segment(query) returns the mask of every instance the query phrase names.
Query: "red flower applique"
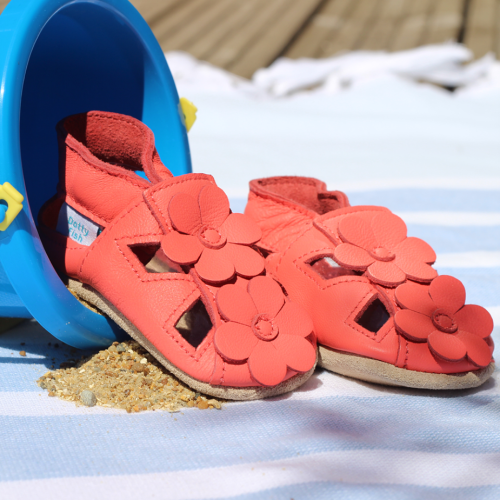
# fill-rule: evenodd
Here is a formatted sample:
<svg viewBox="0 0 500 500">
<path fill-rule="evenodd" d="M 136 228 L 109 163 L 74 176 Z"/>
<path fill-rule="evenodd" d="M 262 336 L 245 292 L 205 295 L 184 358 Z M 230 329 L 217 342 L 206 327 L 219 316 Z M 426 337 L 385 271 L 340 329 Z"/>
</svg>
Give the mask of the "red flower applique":
<svg viewBox="0 0 500 500">
<path fill-rule="evenodd" d="M 335 248 L 334 255 L 335 260 L 342 266 L 346 268 L 365 272 L 366 276 L 374 282 L 387 286 L 395 286 L 402 283 L 408 278 L 416 281 L 429 282 L 438 274 L 430 265 L 435 262 L 436 258 L 435 252 L 427 243 L 420 239 L 412 237 L 407 238 L 407 229 L 403 220 L 395 215 L 387 212 L 378 213 L 369 223 L 355 214 L 345 217 L 339 224 L 339 234 L 343 242 Z"/>
<path fill-rule="evenodd" d="M 488 338 L 493 329 L 493 320 L 487 310 L 477 305 L 465 305 L 465 288 L 459 280 L 450 276 L 442 276 L 436 278 L 429 286 L 408 282 L 396 288 L 396 299 L 400 306 L 406 308 L 397 312 L 395 316 L 395 323 L 398 330 L 408 339 L 415 342 L 427 342 L 432 353 L 441 358 L 448 361 L 459 361 L 467 357 L 475 365 L 479 367 L 486 367 L 491 361 L 491 348 L 484 339 Z"/>
<path fill-rule="evenodd" d="M 306 312 L 298 305 L 287 300 L 277 282 L 267 276 L 257 276 L 248 283 L 247 290 L 237 285 L 225 285 L 217 293 L 217 304 L 222 317 L 228 321 L 220 326 L 215 332 L 214 345 L 221 356 L 230 361 L 239 362 L 247 361 L 251 375 L 256 381 L 265 386 L 274 386 L 283 381 L 287 373 L 287 367 L 299 373 L 305 373 L 313 367 L 316 360 L 316 349 L 312 342 L 306 339 L 311 333 L 313 329 L 312 321 Z"/>
<path fill-rule="evenodd" d="M 261 238 L 261 229 L 245 214 L 231 213 L 228 198 L 221 189 L 213 185 L 207 185 L 201 189 L 198 198 L 186 193 L 179 193 L 172 197 L 167 210 L 175 230 L 162 237 L 162 248 L 169 259 L 178 264 L 183 265 L 193 264 L 199 276 L 205 281 L 219 283 L 231 279 L 235 273 L 245 277 L 252 277 L 260 274 L 264 269 L 264 259 L 259 253 L 250 247 Z"/>
</svg>

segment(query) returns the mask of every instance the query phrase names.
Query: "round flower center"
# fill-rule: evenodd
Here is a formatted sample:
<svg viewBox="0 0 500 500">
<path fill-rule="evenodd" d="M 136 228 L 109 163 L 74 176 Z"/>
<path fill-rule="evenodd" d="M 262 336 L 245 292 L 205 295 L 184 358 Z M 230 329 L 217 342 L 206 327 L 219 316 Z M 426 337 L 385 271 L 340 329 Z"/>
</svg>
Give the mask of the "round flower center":
<svg viewBox="0 0 500 500">
<path fill-rule="evenodd" d="M 279 332 L 277 325 L 276 325 L 268 315 L 264 314 L 260 314 L 255 316 L 252 322 L 252 329 L 255 335 L 260 339 L 264 341 L 270 341 L 276 338 Z"/>
<path fill-rule="evenodd" d="M 448 313 L 442 309 L 436 309 L 433 313 L 431 318 L 434 325 L 437 329 L 443 332 L 448 333 L 453 333 L 459 328 L 453 316 Z"/>
<path fill-rule="evenodd" d="M 203 245 L 209 248 L 221 248 L 226 242 L 226 238 L 221 234 L 219 230 L 209 226 L 203 226 L 200 230 L 198 234 L 199 239 Z"/>
<path fill-rule="evenodd" d="M 390 261 L 394 260 L 395 256 L 395 254 L 394 254 L 387 249 L 383 247 L 378 247 L 373 249 L 371 253 L 377 260 L 382 261 Z"/>
</svg>

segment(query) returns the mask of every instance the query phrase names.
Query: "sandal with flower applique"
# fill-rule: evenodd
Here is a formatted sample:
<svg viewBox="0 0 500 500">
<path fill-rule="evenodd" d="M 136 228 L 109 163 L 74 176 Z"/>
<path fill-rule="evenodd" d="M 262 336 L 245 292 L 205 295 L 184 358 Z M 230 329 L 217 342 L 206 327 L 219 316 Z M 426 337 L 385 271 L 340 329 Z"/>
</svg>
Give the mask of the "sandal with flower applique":
<svg viewBox="0 0 500 500">
<path fill-rule="evenodd" d="M 310 377 L 316 364 L 316 342 L 311 319 L 301 306 L 290 301 L 273 278 L 264 275 L 264 259 L 255 246 L 261 235 L 260 229 L 247 215 L 231 213 L 227 197 L 208 174 L 190 174 L 174 177 L 161 162 L 155 148 L 153 133 L 137 119 L 112 113 L 91 112 L 67 118 L 57 126 L 61 152 L 60 177 L 57 195 L 46 203 L 40 212 L 38 228 L 45 248 L 54 266 L 67 279 L 68 287 L 81 299 L 112 319 L 152 354 L 170 371 L 194 390 L 226 399 L 247 400 L 278 395 L 298 387 Z M 148 180 L 136 175 L 135 171 L 143 171 Z"/>
<path fill-rule="evenodd" d="M 492 331 L 493 323 L 491 316 L 483 307 L 465 304 L 465 289 L 460 281 L 449 276 L 439 276 L 432 266 L 436 258 L 434 250 L 420 238 L 408 237 L 405 222 L 385 208 L 370 206 L 350 206 L 346 195 L 338 191 L 327 191 L 325 184 L 317 179 L 299 177 L 277 177 L 251 181 L 246 214 L 256 221 L 263 233 L 257 245 L 267 256 L 266 271 L 283 285 L 292 301 L 302 304 L 312 318 L 318 341 L 319 365 L 337 373 L 367 381 L 390 385 L 432 389 L 459 389 L 479 386 L 487 380 L 494 371 Z"/>
</svg>

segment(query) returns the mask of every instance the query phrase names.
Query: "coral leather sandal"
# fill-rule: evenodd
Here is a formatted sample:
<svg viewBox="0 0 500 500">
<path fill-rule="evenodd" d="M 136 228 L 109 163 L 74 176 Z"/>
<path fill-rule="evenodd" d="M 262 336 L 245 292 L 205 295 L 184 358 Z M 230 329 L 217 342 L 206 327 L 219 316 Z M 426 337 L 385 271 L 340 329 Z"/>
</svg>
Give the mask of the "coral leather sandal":
<svg viewBox="0 0 500 500">
<path fill-rule="evenodd" d="M 390 385 L 432 389 L 458 389 L 478 386 L 490 377 L 494 369 L 492 332 L 493 322 L 489 313 L 478 305 L 465 305 L 465 289 L 460 281 L 450 276 L 438 276 L 433 266 L 436 256 L 430 245 L 417 238 L 408 237 L 405 222 L 385 208 L 373 206 L 350 206 L 346 195 L 338 191 L 327 191 L 325 183 L 315 179 L 300 177 L 277 177 L 251 181 L 246 213 L 258 223 L 263 233 L 258 245 L 267 255 L 266 271 L 281 283 L 291 300 L 303 305 L 312 317 L 319 347 L 319 365 L 337 373 L 367 381 Z"/>
<path fill-rule="evenodd" d="M 227 197 L 208 174 L 190 174 L 174 177 L 161 162 L 155 149 L 153 133 L 137 119 L 112 113 L 90 112 L 67 118 L 57 126 L 60 148 L 60 176 L 57 195 L 46 203 L 40 212 L 39 231 L 46 250 L 58 272 L 67 279 L 68 287 L 81 299 L 112 319 L 149 351 L 169 370 L 195 390 L 227 399 L 245 400 L 268 397 L 290 391 L 304 383 L 313 372 L 316 362 L 316 343 L 311 319 L 302 307 L 290 301 L 277 282 L 264 274 L 264 258 L 255 247 L 261 235 L 260 229 L 247 215 L 231 213 Z M 137 175 L 135 171 L 143 171 L 149 180 Z"/>
</svg>

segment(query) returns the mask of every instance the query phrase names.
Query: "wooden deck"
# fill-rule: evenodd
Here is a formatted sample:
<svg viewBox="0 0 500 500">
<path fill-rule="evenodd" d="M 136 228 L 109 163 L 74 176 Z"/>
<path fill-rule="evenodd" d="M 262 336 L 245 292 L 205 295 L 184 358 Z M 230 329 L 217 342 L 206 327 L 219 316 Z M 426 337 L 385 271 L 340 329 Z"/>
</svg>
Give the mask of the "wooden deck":
<svg viewBox="0 0 500 500">
<path fill-rule="evenodd" d="M 463 42 L 472 50 L 476 58 L 493 51 L 500 59 L 500 0 L 131 0 L 151 26 L 164 51 L 181 50 L 242 76 L 250 77 L 256 69 L 267 66 L 280 56 L 295 57 L 326 57 L 352 50 L 379 50 L 394 51 L 408 49 L 422 45 L 440 43 L 451 40 Z"/>
<path fill-rule="evenodd" d="M 267 66 L 280 56 L 295 57 L 326 57 L 352 50 L 379 50 L 394 51 L 453 40 L 465 43 L 478 58 L 491 51 L 500 58 L 500 0 L 131 0 L 151 27 L 164 51 L 177 50 L 187 51 L 196 57 L 245 77 L 250 77 L 256 69 Z M 9 1 L 0 0 L 0 13 Z"/>
</svg>

